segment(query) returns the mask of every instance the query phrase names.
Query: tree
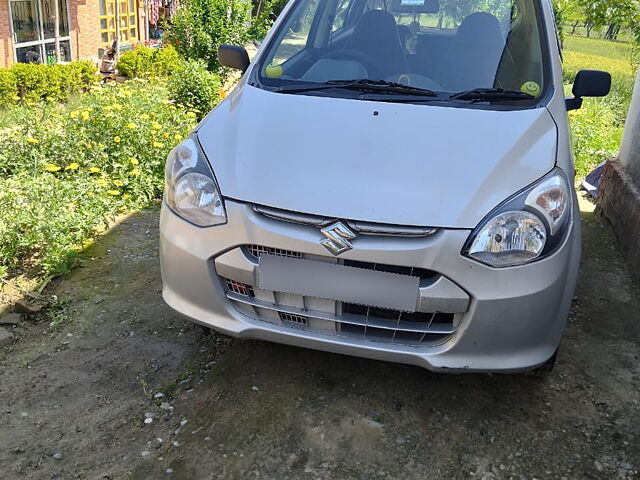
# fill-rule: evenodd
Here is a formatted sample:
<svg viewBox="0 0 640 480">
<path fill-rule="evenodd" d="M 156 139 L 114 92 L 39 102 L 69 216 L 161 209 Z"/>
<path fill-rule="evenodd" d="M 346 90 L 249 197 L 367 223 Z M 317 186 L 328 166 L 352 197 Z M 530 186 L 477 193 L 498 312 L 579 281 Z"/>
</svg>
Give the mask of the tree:
<svg viewBox="0 0 640 480">
<path fill-rule="evenodd" d="M 241 45 L 247 42 L 250 38 L 251 19 L 250 14 L 251 4 L 242 0 L 181 0 L 179 9 L 173 17 L 166 35 L 167 39 L 183 57 L 193 60 L 203 60 L 206 64 L 209 71 L 218 72 L 221 68 L 217 58 L 217 48 L 224 43 Z"/>
</svg>

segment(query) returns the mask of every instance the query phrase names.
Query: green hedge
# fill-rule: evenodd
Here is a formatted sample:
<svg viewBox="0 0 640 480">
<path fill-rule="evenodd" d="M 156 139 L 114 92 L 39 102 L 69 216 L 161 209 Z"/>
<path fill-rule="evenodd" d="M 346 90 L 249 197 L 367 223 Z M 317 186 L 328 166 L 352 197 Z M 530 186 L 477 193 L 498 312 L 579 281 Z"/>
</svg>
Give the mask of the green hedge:
<svg viewBox="0 0 640 480">
<path fill-rule="evenodd" d="M 17 63 L 9 69 L 0 69 L 0 107 L 7 107 L 15 104 L 21 100 L 28 102 L 36 102 L 41 100 L 58 101 L 67 101 L 70 95 L 85 90 L 98 83 L 100 77 L 96 74 L 97 70 L 90 61 L 78 61 L 65 64 L 57 64 L 53 65 Z"/>
<path fill-rule="evenodd" d="M 118 73 L 129 78 L 139 78 L 162 77 L 170 75 L 174 72 L 178 65 L 180 60 L 177 52 L 171 45 L 160 49 L 150 48 L 143 45 L 122 54 L 117 64 Z"/>
</svg>

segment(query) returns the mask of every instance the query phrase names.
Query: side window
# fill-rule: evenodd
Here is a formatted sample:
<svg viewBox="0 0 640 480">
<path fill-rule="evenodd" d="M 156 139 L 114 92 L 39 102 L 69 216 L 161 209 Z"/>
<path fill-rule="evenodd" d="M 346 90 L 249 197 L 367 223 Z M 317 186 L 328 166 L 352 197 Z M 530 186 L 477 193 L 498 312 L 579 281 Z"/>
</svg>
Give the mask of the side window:
<svg viewBox="0 0 640 480">
<path fill-rule="evenodd" d="M 332 25 L 332 32 L 339 30 L 343 27 L 349 12 L 349 8 L 352 4 L 352 0 L 338 0 L 338 4 Z"/>
<path fill-rule="evenodd" d="M 282 64 L 305 48 L 313 20 L 320 2 L 320 0 L 311 0 L 306 3 L 306 8 L 297 18 L 293 24 L 288 25 L 280 44 L 277 49 L 273 57 L 273 63 Z"/>
</svg>

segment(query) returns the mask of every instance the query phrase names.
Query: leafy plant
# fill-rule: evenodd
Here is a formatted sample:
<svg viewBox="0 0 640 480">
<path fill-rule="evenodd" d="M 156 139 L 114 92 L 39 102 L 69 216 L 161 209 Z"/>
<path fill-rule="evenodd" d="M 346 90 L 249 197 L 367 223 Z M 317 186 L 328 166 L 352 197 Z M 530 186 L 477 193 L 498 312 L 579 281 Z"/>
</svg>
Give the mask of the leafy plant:
<svg viewBox="0 0 640 480">
<path fill-rule="evenodd" d="M 50 65 L 17 63 L 8 70 L 0 68 L 0 72 L 10 72 L 0 74 L 0 79 L 4 77 L 5 82 L 0 81 L 0 90 L 6 82 L 7 87 L 14 92 L 14 95 L 27 102 L 37 102 L 43 99 L 54 101 L 66 101 L 72 93 L 83 91 L 96 84 L 98 80 L 95 67 L 89 61 L 79 61 L 66 64 L 58 64 Z M 15 81 L 15 90 L 13 89 L 11 75 Z M 5 99 L 3 90 L 1 98 Z M 12 102 L 2 102 L 10 105 Z"/>
<path fill-rule="evenodd" d="M 18 93 L 17 81 L 14 73 L 8 69 L 0 69 L 0 108 L 14 105 L 19 98 Z"/>
<path fill-rule="evenodd" d="M 117 64 L 117 68 L 119 73 L 130 78 L 138 78 L 161 77 L 172 74 L 179 64 L 180 60 L 179 56 L 174 47 L 169 46 L 159 49 L 154 49 L 144 46 L 140 46 L 132 50 L 123 53 Z"/>
<path fill-rule="evenodd" d="M 219 72 L 221 67 L 217 59 L 217 48 L 222 44 L 232 44 L 241 45 L 250 39 L 250 14 L 251 4 L 242 0 L 183 0 L 166 33 L 166 38 L 184 58 L 192 60 L 203 60 L 210 72 Z"/>
<path fill-rule="evenodd" d="M 203 63 L 196 61 L 188 61 L 183 64 L 169 80 L 168 86 L 171 97 L 177 103 L 187 106 L 197 112 L 199 120 L 205 115 L 219 102 L 220 98 L 221 86 L 220 77 L 216 74 L 207 71 Z"/>
</svg>

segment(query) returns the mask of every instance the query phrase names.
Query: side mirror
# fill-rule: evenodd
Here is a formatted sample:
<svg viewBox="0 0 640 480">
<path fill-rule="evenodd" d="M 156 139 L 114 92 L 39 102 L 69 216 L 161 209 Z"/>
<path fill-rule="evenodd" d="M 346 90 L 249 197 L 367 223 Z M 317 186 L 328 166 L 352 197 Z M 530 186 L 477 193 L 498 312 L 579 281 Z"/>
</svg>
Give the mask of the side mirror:
<svg viewBox="0 0 640 480">
<path fill-rule="evenodd" d="M 247 51 L 244 47 L 223 44 L 219 46 L 217 53 L 218 61 L 224 66 L 235 69 L 240 70 L 244 73 L 249 66 L 250 62 Z"/>
<path fill-rule="evenodd" d="M 601 97 L 605 96 L 609 93 L 611 86 L 611 76 L 608 72 L 597 70 L 581 70 L 576 75 L 572 89 L 574 97 L 566 99 L 566 104 L 567 110 L 577 109 L 581 107 L 582 103 L 582 97 Z"/>
</svg>

